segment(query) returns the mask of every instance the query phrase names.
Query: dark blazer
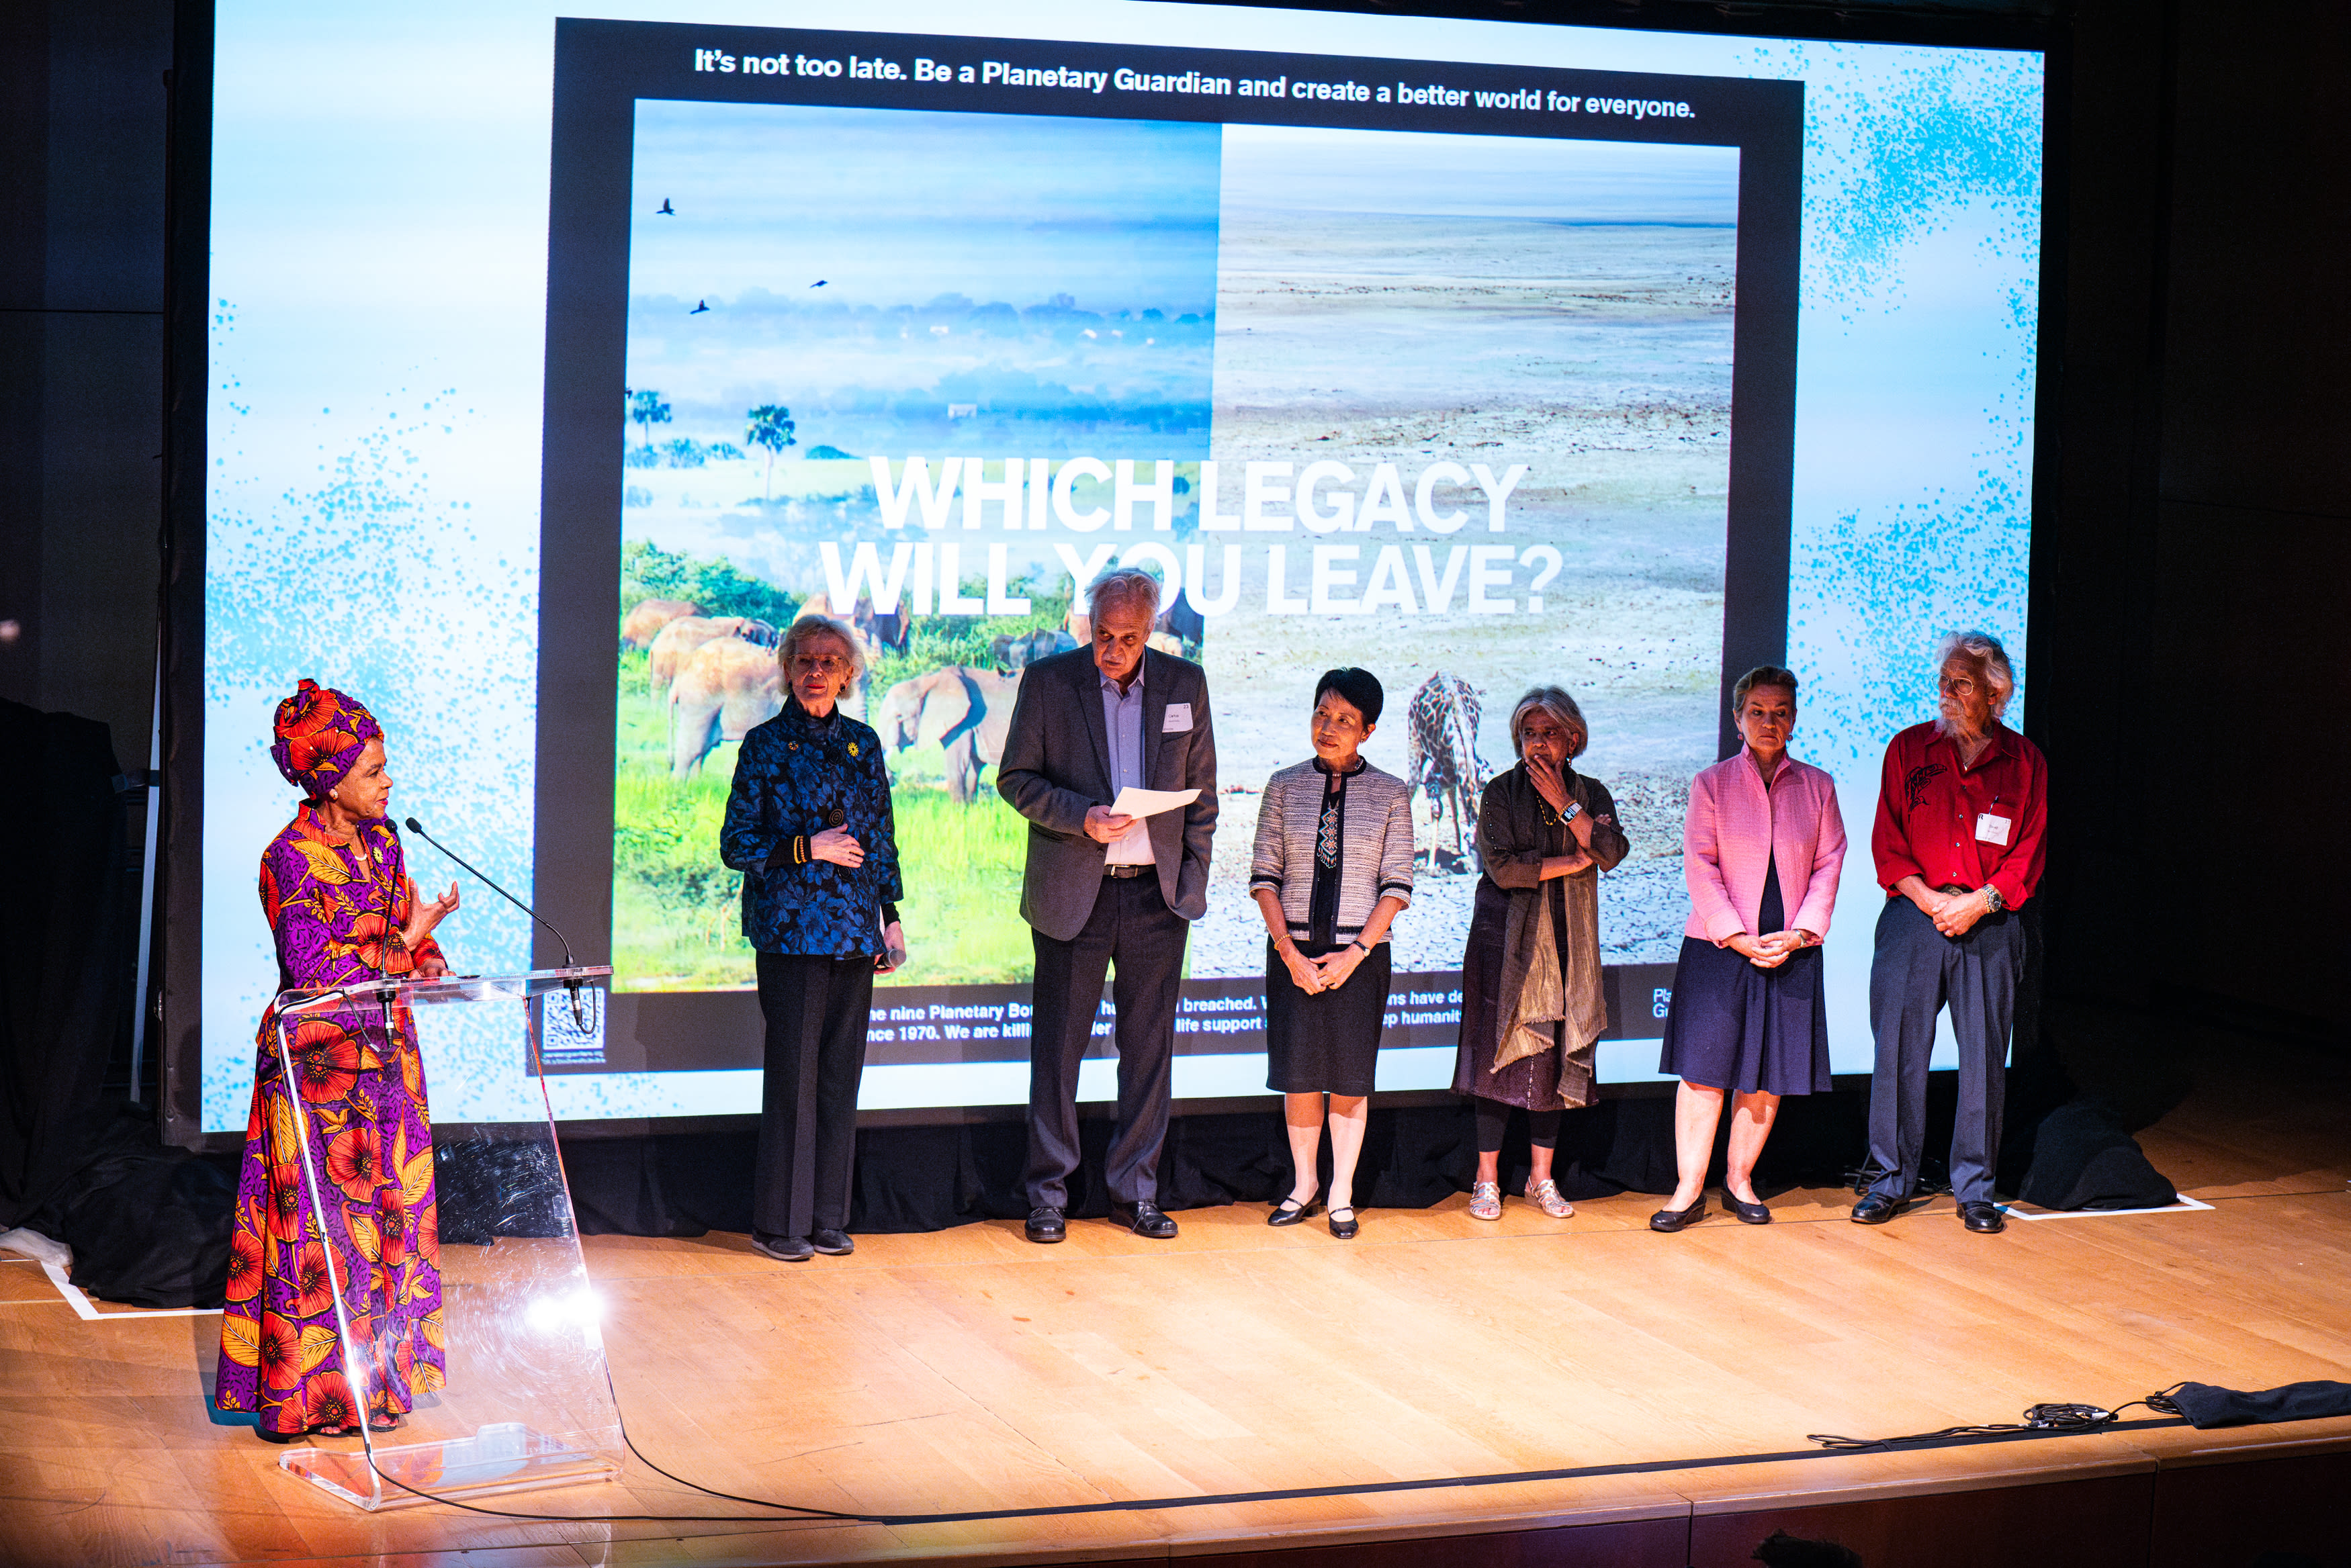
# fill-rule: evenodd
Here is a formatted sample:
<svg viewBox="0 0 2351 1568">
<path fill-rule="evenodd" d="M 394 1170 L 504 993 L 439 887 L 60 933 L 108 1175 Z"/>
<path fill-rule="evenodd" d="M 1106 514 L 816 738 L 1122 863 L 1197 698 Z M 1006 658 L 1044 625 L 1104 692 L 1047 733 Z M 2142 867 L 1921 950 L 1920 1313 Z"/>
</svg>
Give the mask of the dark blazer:
<svg viewBox="0 0 2351 1568">
<path fill-rule="evenodd" d="M 1021 681 L 998 773 L 998 791 L 1030 825 L 1020 913 L 1032 927 L 1057 940 L 1071 940 L 1083 929 L 1100 890 L 1107 848 L 1083 833 L 1087 809 L 1113 803 L 1110 756 L 1099 673 L 1091 648 L 1083 647 L 1029 664 Z M 1162 790 L 1199 789 L 1199 796 L 1189 807 L 1152 817 L 1147 826 L 1163 896 L 1171 910 L 1189 920 L 1206 911 L 1212 839 L 1217 813 L 1215 749 L 1205 672 L 1196 664 L 1150 649 L 1143 654 L 1144 787 Z M 1165 719 L 1170 703 L 1189 704 L 1190 727 L 1169 733 Z"/>
</svg>

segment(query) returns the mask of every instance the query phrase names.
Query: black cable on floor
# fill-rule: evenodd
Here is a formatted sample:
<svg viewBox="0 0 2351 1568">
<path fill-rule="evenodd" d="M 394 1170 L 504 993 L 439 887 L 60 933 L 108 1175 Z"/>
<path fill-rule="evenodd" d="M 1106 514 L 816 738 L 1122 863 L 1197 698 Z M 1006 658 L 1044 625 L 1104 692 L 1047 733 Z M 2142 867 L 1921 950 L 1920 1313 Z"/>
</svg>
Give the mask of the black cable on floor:
<svg viewBox="0 0 2351 1568">
<path fill-rule="evenodd" d="M 2162 1416 L 2180 1418 L 2180 1413 L 2168 1396 L 2183 1385 L 2179 1384 L 2110 1410 L 2091 1404 L 2043 1403 L 2028 1407 L 2021 1423 L 1951 1427 L 1928 1432 L 1880 1438 L 1863 1439 L 1828 1434 L 1807 1434 L 1807 1439 L 1831 1451 L 1850 1453 L 1890 1449 L 1899 1447 L 1938 1446 L 1951 1438 L 2001 1434 L 2039 1433 L 2067 1435 L 2098 1430 L 2115 1426 L 2120 1412 L 2140 1404 Z"/>
<path fill-rule="evenodd" d="M 967 1522 L 1289 1501 L 1599 1478 L 1846 1457 L 1845 1451 L 1818 1448 L 1790 1451 L 1628 1463 L 1404 1481 L 1374 1482 L 1193 1497 L 948 1513 L 877 1516 L 872 1522 L 894 1526 Z M 2038 1439 L 2068 1434 L 2048 1429 L 2022 1428 L 1946 1438 L 1920 1447 L 1957 1447 Z M 2180 1425 L 2184 1417 L 2112 1424 L 2105 1430 L 2133 1430 Z"/>
<path fill-rule="evenodd" d="M 607 1360 L 602 1366 L 616 1420 L 627 1450 L 650 1469 L 685 1489 L 726 1501 L 782 1511 L 789 1517 L 776 1518 L 761 1515 L 543 1515 L 486 1508 L 424 1491 L 402 1481 L 374 1465 L 371 1445 L 368 1450 L 369 1470 L 379 1478 L 420 1499 L 485 1516 L 542 1522 L 673 1522 L 858 1523 L 875 1522 L 867 1517 L 726 1493 L 678 1477 L 653 1461 L 638 1449 L 628 1430 Z"/>
<path fill-rule="evenodd" d="M 818 1517 L 787 1518 L 739 1514 L 721 1515 L 546 1515 L 486 1508 L 421 1490 L 371 1465 L 372 1471 L 381 1479 L 423 1501 L 489 1517 L 528 1521 L 593 1523 L 627 1522 L 669 1523 L 701 1522 L 782 1524 L 789 1523 L 875 1522 L 857 1516 L 807 1511 Z M 696 1490 L 708 1490 L 687 1482 L 681 1482 Z M 763 1506 L 784 1508 L 793 1505 L 759 1504 Z"/>
<path fill-rule="evenodd" d="M 2132 1431 L 2182 1425 L 2186 1418 L 2175 1415 L 2127 1422 L 2116 1419 L 2116 1412 L 2101 1411 L 2104 1420 L 2073 1425 L 2010 1424 L 1968 1428 L 1887 1439 L 1813 1438 L 1849 1446 L 1474 1475 L 1038 1507 L 932 1513 L 861 1514 L 833 1512 L 751 1499 L 740 1499 L 685 1481 L 650 1463 L 630 1440 L 629 1450 L 664 1476 L 695 1490 L 762 1507 L 793 1510 L 803 1517 L 777 1519 L 758 1515 L 545 1515 L 489 1509 L 435 1496 L 384 1476 L 413 1495 L 478 1514 L 538 1522 L 862 1523 L 897 1527 L 1159 1511 L 1601 1478 L 1848 1457 L 1851 1453 L 1897 1444 L 1916 1449 L 1963 1447 L 2064 1437 L 2094 1430 Z M 2098 1410 L 2096 1407 L 2046 1406 L 2034 1409 Z M 2159 1410 L 2160 1394 L 2141 1402 Z"/>
</svg>

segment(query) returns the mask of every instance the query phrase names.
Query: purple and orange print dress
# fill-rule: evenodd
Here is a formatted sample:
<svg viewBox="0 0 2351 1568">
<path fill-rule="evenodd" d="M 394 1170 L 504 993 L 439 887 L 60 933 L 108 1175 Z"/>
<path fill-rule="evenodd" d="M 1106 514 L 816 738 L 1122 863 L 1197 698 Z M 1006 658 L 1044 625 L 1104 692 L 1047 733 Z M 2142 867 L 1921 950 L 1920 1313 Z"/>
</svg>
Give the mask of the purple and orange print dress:
<svg viewBox="0 0 2351 1568">
<path fill-rule="evenodd" d="M 388 1032 L 381 1005 L 371 1003 L 304 1016 L 289 1042 L 295 1079 L 289 1085 L 280 1062 L 275 1004 L 260 1023 L 256 1084 L 239 1183 L 215 1402 L 221 1410 L 254 1412 L 264 1433 L 287 1436 L 409 1411 L 415 1395 L 443 1386 L 444 1367 L 434 1158 L 423 1064 L 408 1010 L 395 1007 Z M 362 824 L 354 838 L 329 832 L 307 801 L 262 856 L 259 895 L 275 939 L 281 989 L 325 987 L 406 973 L 438 947 L 429 940 L 412 953 L 396 940 L 415 898 L 395 829 L 383 818 Z M 370 1346 L 363 1366 L 346 1367 L 335 1304 L 338 1282 L 351 1344 Z M 307 1145 L 319 1189 L 315 1204 L 301 1152 Z"/>
</svg>

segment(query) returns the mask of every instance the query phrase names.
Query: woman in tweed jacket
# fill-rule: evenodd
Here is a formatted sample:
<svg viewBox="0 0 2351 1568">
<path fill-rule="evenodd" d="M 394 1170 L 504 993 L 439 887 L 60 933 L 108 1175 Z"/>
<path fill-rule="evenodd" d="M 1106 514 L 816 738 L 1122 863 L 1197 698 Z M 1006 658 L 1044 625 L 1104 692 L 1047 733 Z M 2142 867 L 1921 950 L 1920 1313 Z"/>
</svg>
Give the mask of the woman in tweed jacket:
<svg viewBox="0 0 2351 1568">
<path fill-rule="evenodd" d="M 1377 680 L 1360 669 L 1327 671 L 1317 684 L 1310 733 L 1316 756 L 1271 775 L 1261 797 L 1249 887 L 1268 928 L 1267 972 L 1268 1087 L 1283 1093 L 1285 1119 L 1294 1166 L 1293 1189 L 1268 1218 L 1276 1226 L 1298 1223 L 1315 1212 L 1325 1095 L 1331 1132 L 1330 1230 L 1343 1241 L 1358 1233 L 1351 1185 L 1364 1134 L 1390 980 L 1389 925 L 1411 898 L 1414 846 L 1408 785 L 1362 759 L 1359 747 L 1374 730 L 1384 695 Z"/>
</svg>

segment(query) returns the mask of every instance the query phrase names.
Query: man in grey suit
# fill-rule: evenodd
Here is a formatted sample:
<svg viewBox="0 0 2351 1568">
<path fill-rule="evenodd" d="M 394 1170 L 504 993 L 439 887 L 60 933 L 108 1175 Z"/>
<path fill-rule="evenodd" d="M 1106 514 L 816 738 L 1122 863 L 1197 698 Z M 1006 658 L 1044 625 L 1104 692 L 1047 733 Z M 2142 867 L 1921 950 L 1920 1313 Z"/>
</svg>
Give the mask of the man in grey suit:
<svg viewBox="0 0 2351 1568">
<path fill-rule="evenodd" d="M 1114 1222 L 1151 1239 L 1174 1238 L 1177 1224 L 1155 1206 L 1157 1161 L 1168 1125 L 1175 1022 L 1189 923 L 1205 913 L 1217 803 L 1215 751 L 1205 674 L 1196 664 L 1147 648 L 1158 605 L 1158 582 L 1141 569 L 1121 568 L 1098 577 L 1088 590 L 1093 643 L 1027 667 L 997 775 L 1000 794 L 1030 823 L 1020 914 L 1031 926 L 1035 955 L 1026 1237 L 1038 1243 L 1064 1239 L 1068 1179 L 1081 1162 L 1076 1086 L 1105 979 L 1113 970 L 1118 1075 L 1117 1115 L 1104 1170 Z M 1190 805 L 1139 820 L 1108 809 L 1121 789 L 1199 790 Z"/>
</svg>

